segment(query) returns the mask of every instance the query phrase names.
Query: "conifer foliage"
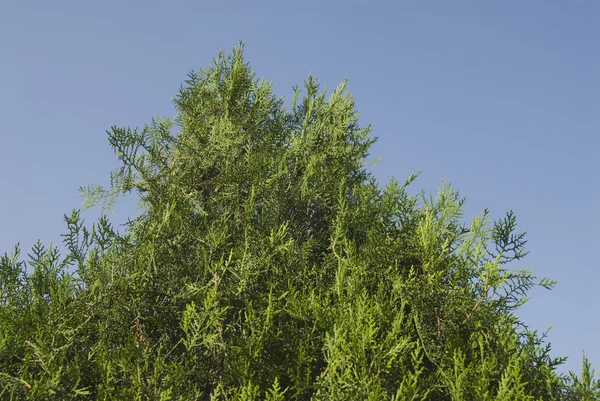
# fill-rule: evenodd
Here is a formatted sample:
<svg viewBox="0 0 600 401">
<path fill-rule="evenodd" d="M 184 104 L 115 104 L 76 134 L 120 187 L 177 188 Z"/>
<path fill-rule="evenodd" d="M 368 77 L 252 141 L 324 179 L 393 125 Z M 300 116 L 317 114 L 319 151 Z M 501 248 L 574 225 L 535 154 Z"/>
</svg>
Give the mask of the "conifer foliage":
<svg viewBox="0 0 600 401">
<path fill-rule="evenodd" d="M 176 118 L 157 118 L 142 129 L 112 127 L 107 136 L 122 166 L 111 174 L 111 188 L 85 187 L 88 204 L 110 206 L 126 193 L 138 197 L 142 212 L 119 234 L 105 216 L 88 228 L 77 211 L 65 216 L 64 253 L 38 243 L 24 259 L 17 248 L 0 259 L 0 400 L 395 400 L 497 400 L 599 400 L 600 385 L 585 358 L 582 376 L 560 376 L 555 370 L 565 359 L 552 357 L 545 336 L 529 331 L 515 313 L 533 286 L 552 287 L 554 283 L 512 266 L 526 255 L 524 234 L 518 233 L 513 212 L 494 222 L 487 211 L 465 224 L 462 197 L 447 184 L 435 196 L 411 195 L 406 191 L 416 174 L 403 183 L 393 180 L 382 188 L 366 168 L 369 147 L 375 142 L 368 127 L 360 127 L 354 104 L 343 83 L 328 96 L 312 76 L 294 92 L 290 108 L 273 95 L 270 83 L 256 79 L 238 46 L 231 55 L 219 54 L 211 67 L 190 74 L 175 100 Z"/>
</svg>

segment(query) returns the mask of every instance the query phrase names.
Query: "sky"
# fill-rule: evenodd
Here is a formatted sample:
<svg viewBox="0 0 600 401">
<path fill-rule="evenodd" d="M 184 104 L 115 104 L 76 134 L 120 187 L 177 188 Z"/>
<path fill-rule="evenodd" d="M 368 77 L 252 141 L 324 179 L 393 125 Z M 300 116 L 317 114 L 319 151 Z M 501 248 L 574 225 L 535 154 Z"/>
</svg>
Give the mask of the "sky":
<svg viewBox="0 0 600 401">
<path fill-rule="evenodd" d="M 65 230 L 63 215 L 81 206 L 78 187 L 109 182 L 109 171 L 119 166 L 104 132 L 112 126 L 142 126 L 156 116 L 175 116 L 172 101 L 187 73 L 209 65 L 219 50 L 229 51 L 241 40 L 245 42 L 245 57 L 258 76 L 273 82 L 274 93 L 290 101 L 294 84 L 302 84 L 310 72 L 331 90 L 347 77 L 363 125 L 371 125 L 378 142 L 371 148 L 371 157 L 383 158 L 371 171 L 383 186 L 392 176 L 403 182 L 413 171 L 423 171 L 412 189 L 434 191 L 444 179 L 466 196 L 466 213 L 473 217 L 488 207 L 495 219 L 512 209 L 517 216 L 520 230 L 528 232 L 530 254 L 520 265 L 559 282 L 553 291 L 535 289 L 519 314 L 531 329 L 548 332 L 554 355 L 570 357 L 561 371 L 580 370 L 583 348 L 595 368 L 600 366 L 599 256 L 600 134 L 600 2 L 595 0 L 461 1 L 220 1 L 54 1 L 0 0 L 0 252 L 10 251 L 19 241 L 25 254 L 36 240 L 58 243 Z M 134 212 L 133 201 L 124 200 L 110 217 L 118 225 Z M 93 223 L 94 213 L 87 213 L 88 222 Z"/>
</svg>

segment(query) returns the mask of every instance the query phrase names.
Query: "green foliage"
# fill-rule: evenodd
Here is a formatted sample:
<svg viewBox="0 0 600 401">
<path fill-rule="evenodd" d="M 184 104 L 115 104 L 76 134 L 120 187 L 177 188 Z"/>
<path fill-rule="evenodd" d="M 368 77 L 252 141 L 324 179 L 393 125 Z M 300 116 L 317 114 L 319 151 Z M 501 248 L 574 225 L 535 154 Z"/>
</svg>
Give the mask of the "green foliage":
<svg viewBox="0 0 600 401">
<path fill-rule="evenodd" d="M 435 196 L 408 194 L 407 187 L 419 176 L 414 173 L 403 186 L 393 179 L 383 189 L 366 169 L 369 148 L 374 142 L 369 127 L 360 127 L 353 99 L 342 84 L 328 97 L 311 75 L 302 90 L 295 88 L 290 110 L 272 93 L 270 82 L 258 80 L 244 60 L 241 45 L 229 56 L 220 53 L 210 68 L 190 73 L 174 102 L 178 113 L 174 119 L 157 118 L 142 129 L 112 127 L 107 136 L 122 165 L 111 174 L 111 187 L 85 187 L 87 206 L 102 205 L 109 208 L 124 194 L 137 195 L 143 213 L 118 234 L 104 216 L 88 230 L 77 210 L 65 218 L 64 257 L 52 246 L 35 245 L 27 261 L 20 260 L 19 247 L 0 259 L 0 399 L 13 400 L 129 399 L 134 400 L 524 400 L 598 400 L 600 387 L 585 357 L 582 376 L 560 376 L 555 370 L 565 359 L 551 358 L 546 336 L 528 331 L 515 313 L 533 286 L 552 287 L 555 283 L 511 266 L 526 255 L 524 234 L 517 233 L 514 213 L 493 223 L 487 210 L 467 225 L 463 212 L 464 200 L 446 183 Z"/>
</svg>

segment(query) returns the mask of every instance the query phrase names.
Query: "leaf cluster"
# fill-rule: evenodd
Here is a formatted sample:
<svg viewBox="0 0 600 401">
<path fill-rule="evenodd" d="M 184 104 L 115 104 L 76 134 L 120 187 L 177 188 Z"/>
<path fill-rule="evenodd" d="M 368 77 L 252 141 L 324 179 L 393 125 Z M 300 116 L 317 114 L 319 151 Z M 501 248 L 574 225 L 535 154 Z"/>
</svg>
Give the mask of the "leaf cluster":
<svg viewBox="0 0 600 401">
<path fill-rule="evenodd" d="M 514 213 L 492 222 L 488 211 L 465 223 L 463 198 L 445 183 L 435 196 L 410 195 L 407 189 L 418 173 L 401 184 L 394 179 L 382 188 L 365 167 L 373 139 L 369 127 L 362 127 L 345 81 L 328 96 L 312 76 L 295 92 L 289 109 L 273 95 L 270 83 L 256 78 L 239 47 L 231 55 L 219 54 L 211 67 L 189 74 L 174 102 L 178 113 L 175 118 L 157 118 L 141 129 L 112 127 L 107 136 L 122 166 L 112 173 L 108 190 L 95 185 L 84 189 L 88 205 L 110 206 L 128 193 L 138 197 L 142 212 L 119 234 L 104 216 L 88 230 L 77 210 L 65 217 L 64 254 L 38 243 L 26 261 L 20 259 L 18 248 L 0 259 L 0 399 L 71 400 L 83 399 L 182 400 L 598 400 L 600 385 L 585 358 L 582 375 L 561 376 L 555 370 L 565 359 L 553 357 L 545 336 L 529 331 L 515 313 L 535 286 L 551 288 L 554 283 L 512 266 L 525 256 L 526 235 L 517 232 Z"/>
</svg>

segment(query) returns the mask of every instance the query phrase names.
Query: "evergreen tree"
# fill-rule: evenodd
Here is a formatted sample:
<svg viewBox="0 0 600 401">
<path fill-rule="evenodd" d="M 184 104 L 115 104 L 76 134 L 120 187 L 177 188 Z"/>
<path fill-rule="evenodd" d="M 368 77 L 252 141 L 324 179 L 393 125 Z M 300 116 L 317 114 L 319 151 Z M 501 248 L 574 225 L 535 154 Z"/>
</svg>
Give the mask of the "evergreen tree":
<svg viewBox="0 0 600 401">
<path fill-rule="evenodd" d="M 493 223 L 487 210 L 466 224 L 463 214 L 464 199 L 446 183 L 435 196 L 411 195 L 406 190 L 418 173 L 402 184 L 393 179 L 383 188 L 366 169 L 369 147 L 375 142 L 368 127 L 360 127 L 353 99 L 342 84 L 328 97 L 311 75 L 302 89 L 296 88 L 290 110 L 273 94 L 269 82 L 256 79 L 239 46 L 228 56 L 220 53 L 211 67 L 190 74 L 175 100 L 176 118 L 157 118 L 142 129 L 112 127 L 107 136 L 122 165 L 111 174 L 111 188 L 85 187 L 88 205 L 112 206 L 123 194 L 137 195 L 142 212 L 119 234 L 105 216 L 88 228 L 77 210 L 66 217 L 65 257 L 54 248 L 37 243 L 25 261 L 17 248 L 0 259 L 0 399 L 13 400 L 395 400 L 599 400 L 600 386 L 585 357 L 582 376 L 562 376 L 555 371 L 565 358 L 552 358 L 545 334 L 530 332 L 515 313 L 533 286 L 553 287 L 553 281 L 536 278 L 531 271 L 512 267 L 526 255 L 524 234 L 518 233 L 513 212 Z"/>
</svg>

